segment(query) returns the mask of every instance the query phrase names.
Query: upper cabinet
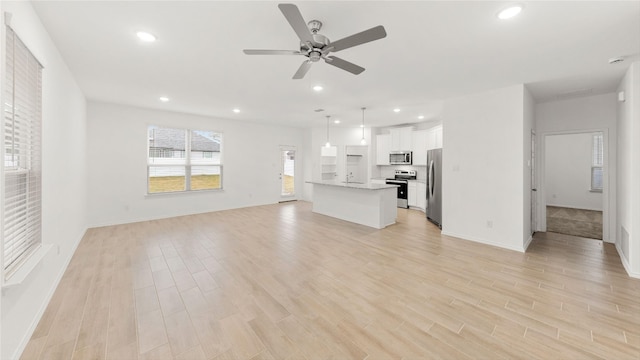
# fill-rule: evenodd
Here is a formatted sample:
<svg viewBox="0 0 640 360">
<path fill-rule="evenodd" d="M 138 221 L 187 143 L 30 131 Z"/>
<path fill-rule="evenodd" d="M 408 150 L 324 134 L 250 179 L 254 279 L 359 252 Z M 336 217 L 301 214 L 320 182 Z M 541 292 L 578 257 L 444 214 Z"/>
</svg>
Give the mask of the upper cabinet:
<svg viewBox="0 0 640 360">
<path fill-rule="evenodd" d="M 443 130 L 442 125 L 441 125 L 425 130 L 428 132 L 427 139 L 427 150 L 442 148 Z"/>
<path fill-rule="evenodd" d="M 442 124 L 426 130 L 413 131 L 412 138 L 413 165 L 418 166 L 427 166 L 427 150 L 442 148 Z"/>
<path fill-rule="evenodd" d="M 376 165 L 389 165 L 389 159 L 391 136 L 388 134 L 376 135 Z"/>
<path fill-rule="evenodd" d="M 413 165 L 420 166 L 427 166 L 427 161 L 428 137 L 431 133 L 427 130 L 421 130 L 419 131 L 414 131 L 412 135 L 412 159 Z"/>
<path fill-rule="evenodd" d="M 413 127 L 403 127 L 401 128 L 394 128 L 390 129 L 391 144 L 390 145 L 390 151 L 410 151 L 412 148 L 412 137 Z"/>
<path fill-rule="evenodd" d="M 393 128 L 389 129 L 389 134 L 376 135 L 376 165 L 389 165 L 389 153 L 393 151 L 412 151 L 412 165 L 417 166 L 427 166 L 427 150 L 442 148 L 443 130 L 442 124 L 425 130 L 413 131 L 413 127 L 409 127 Z"/>
</svg>

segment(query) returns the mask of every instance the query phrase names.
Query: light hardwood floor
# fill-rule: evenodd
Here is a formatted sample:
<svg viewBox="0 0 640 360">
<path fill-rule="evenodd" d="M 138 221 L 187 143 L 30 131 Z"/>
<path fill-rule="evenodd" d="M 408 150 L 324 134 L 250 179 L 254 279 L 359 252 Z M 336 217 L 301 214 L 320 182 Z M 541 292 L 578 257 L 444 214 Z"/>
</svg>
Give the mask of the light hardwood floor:
<svg viewBox="0 0 640 360">
<path fill-rule="evenodd" d="M 525 254 L 446 237 L 418 211 L 399 210 L 398 224 L 379 231 L 312 213 L 310 203 L 294 202 L 92 229 L 87 232 L 26 349 L 22 359 L 398 359 L 402 358 L 483 359 L 521 358 L 526 359 L 640 359 L 640 281 L 628 278 L 613 245 L 555 234 L 538 234 Z"/>
</svg>

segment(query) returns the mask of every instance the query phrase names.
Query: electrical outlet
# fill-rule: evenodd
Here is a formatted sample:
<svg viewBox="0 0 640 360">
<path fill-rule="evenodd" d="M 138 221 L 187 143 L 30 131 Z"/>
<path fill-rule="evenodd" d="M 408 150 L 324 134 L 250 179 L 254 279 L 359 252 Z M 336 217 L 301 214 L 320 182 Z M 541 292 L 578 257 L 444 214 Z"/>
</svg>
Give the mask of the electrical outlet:
<svg viewBox="0 0 640 360">
<path fill-rule="evenodd" d="M 491 220 L 487 220 L 486 224 L 487 228 L 492 228 L 493 226 L 493 221 Z"/>
</svg>

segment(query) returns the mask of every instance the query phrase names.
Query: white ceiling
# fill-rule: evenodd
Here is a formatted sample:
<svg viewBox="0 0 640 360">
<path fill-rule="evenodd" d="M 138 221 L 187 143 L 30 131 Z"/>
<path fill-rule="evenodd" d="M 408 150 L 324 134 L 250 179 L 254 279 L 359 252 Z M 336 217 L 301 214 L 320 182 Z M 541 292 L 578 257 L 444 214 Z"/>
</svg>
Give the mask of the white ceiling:
<svg viewBox="0 0 640 360">
<path fill-rule="evenodd" d="M 218 117 L 307 127 L 325 125 L 325 114 L 342 120 L 341 126 L 357 126 L 361 121 L 361 107 L 367 106 L 366 125 L 379 126 L 419 122 L 417 115 L 424 114 L 427 120 L 440 118 L 443 99 L 518 84 L 527 84 L 538 102 L 574 95 L 613 92 L 631 62 L 640 58 L 640 1 L 528 1 L 520 16 L 506 21 L 497 19 L 496 13 L 512 1 L 296 1 L 305 21 L 316 19 L 324 23 L 320 32 L 334 41 L 377 25 L 384 25 L 387 38 L 342 51 L 336 55 L 367 69 L 357 76 L 321 62 L 314 64 L 303 80 L 291 80 L 292 76 L 305 58 L 301 56 L 247 56 L 242 49 L 298 49 L 298 38 L 277 7 L 277 1 L 34 1 L 33 5 L 88 99 Z M 138 30 L 146 30 L 158 36 L 156 43 L 142 43 L 134 36 Z M 610 65 L 607 59 L 627 55 L 627 61 Z M 322 84 L 326 90 L 318 94 L 310 90 L 314 84 Z M 159 96 L 168 96 L 172 101 L 160 103 Z M 235 106 L 242 110 L 238 115 L 231 111 Z M 391 110 L 398 106 L 403 110 L 396 114 Z M 313 111 L 319 108 L 326 109 L 321 114 Z"/>
</svg>

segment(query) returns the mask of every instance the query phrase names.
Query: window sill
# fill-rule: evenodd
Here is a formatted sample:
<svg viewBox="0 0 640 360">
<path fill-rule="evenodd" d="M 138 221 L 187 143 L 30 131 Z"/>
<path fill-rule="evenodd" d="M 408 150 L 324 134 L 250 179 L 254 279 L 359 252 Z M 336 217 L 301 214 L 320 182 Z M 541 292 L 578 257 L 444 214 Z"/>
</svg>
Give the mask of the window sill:
<svg viewBox="0 0 640 360">
<path fill-rule="evenodd" d="M 209 189 L 201 190 L 179 191 L 169 192 L 153 193 L 149 193 L 145 194 L 145 198 L 159 198 L 164 197 L 183 196 L 191 194 L 192 195 L 206 193 L 211 193 L 224 192 L 223 188 L 219 189 Z"/>
<path fill-rule="evenodd" d="M 22 264 L 18 270 L 9 277 L 9 279 L 5 280 L 2 286 L 2 290 L 17 286 L 23 283 L 29 275 L 49 252 L 53 246 L 53 244 L 42 244 L 37 250 L 32 253 L 26 261 Z"/>
<path fill-rule="evenodd" d="M 601 193 L 603 192 L 602 189 L 590 189 L 589 192 L 594 193 Z"/>
</svg>

